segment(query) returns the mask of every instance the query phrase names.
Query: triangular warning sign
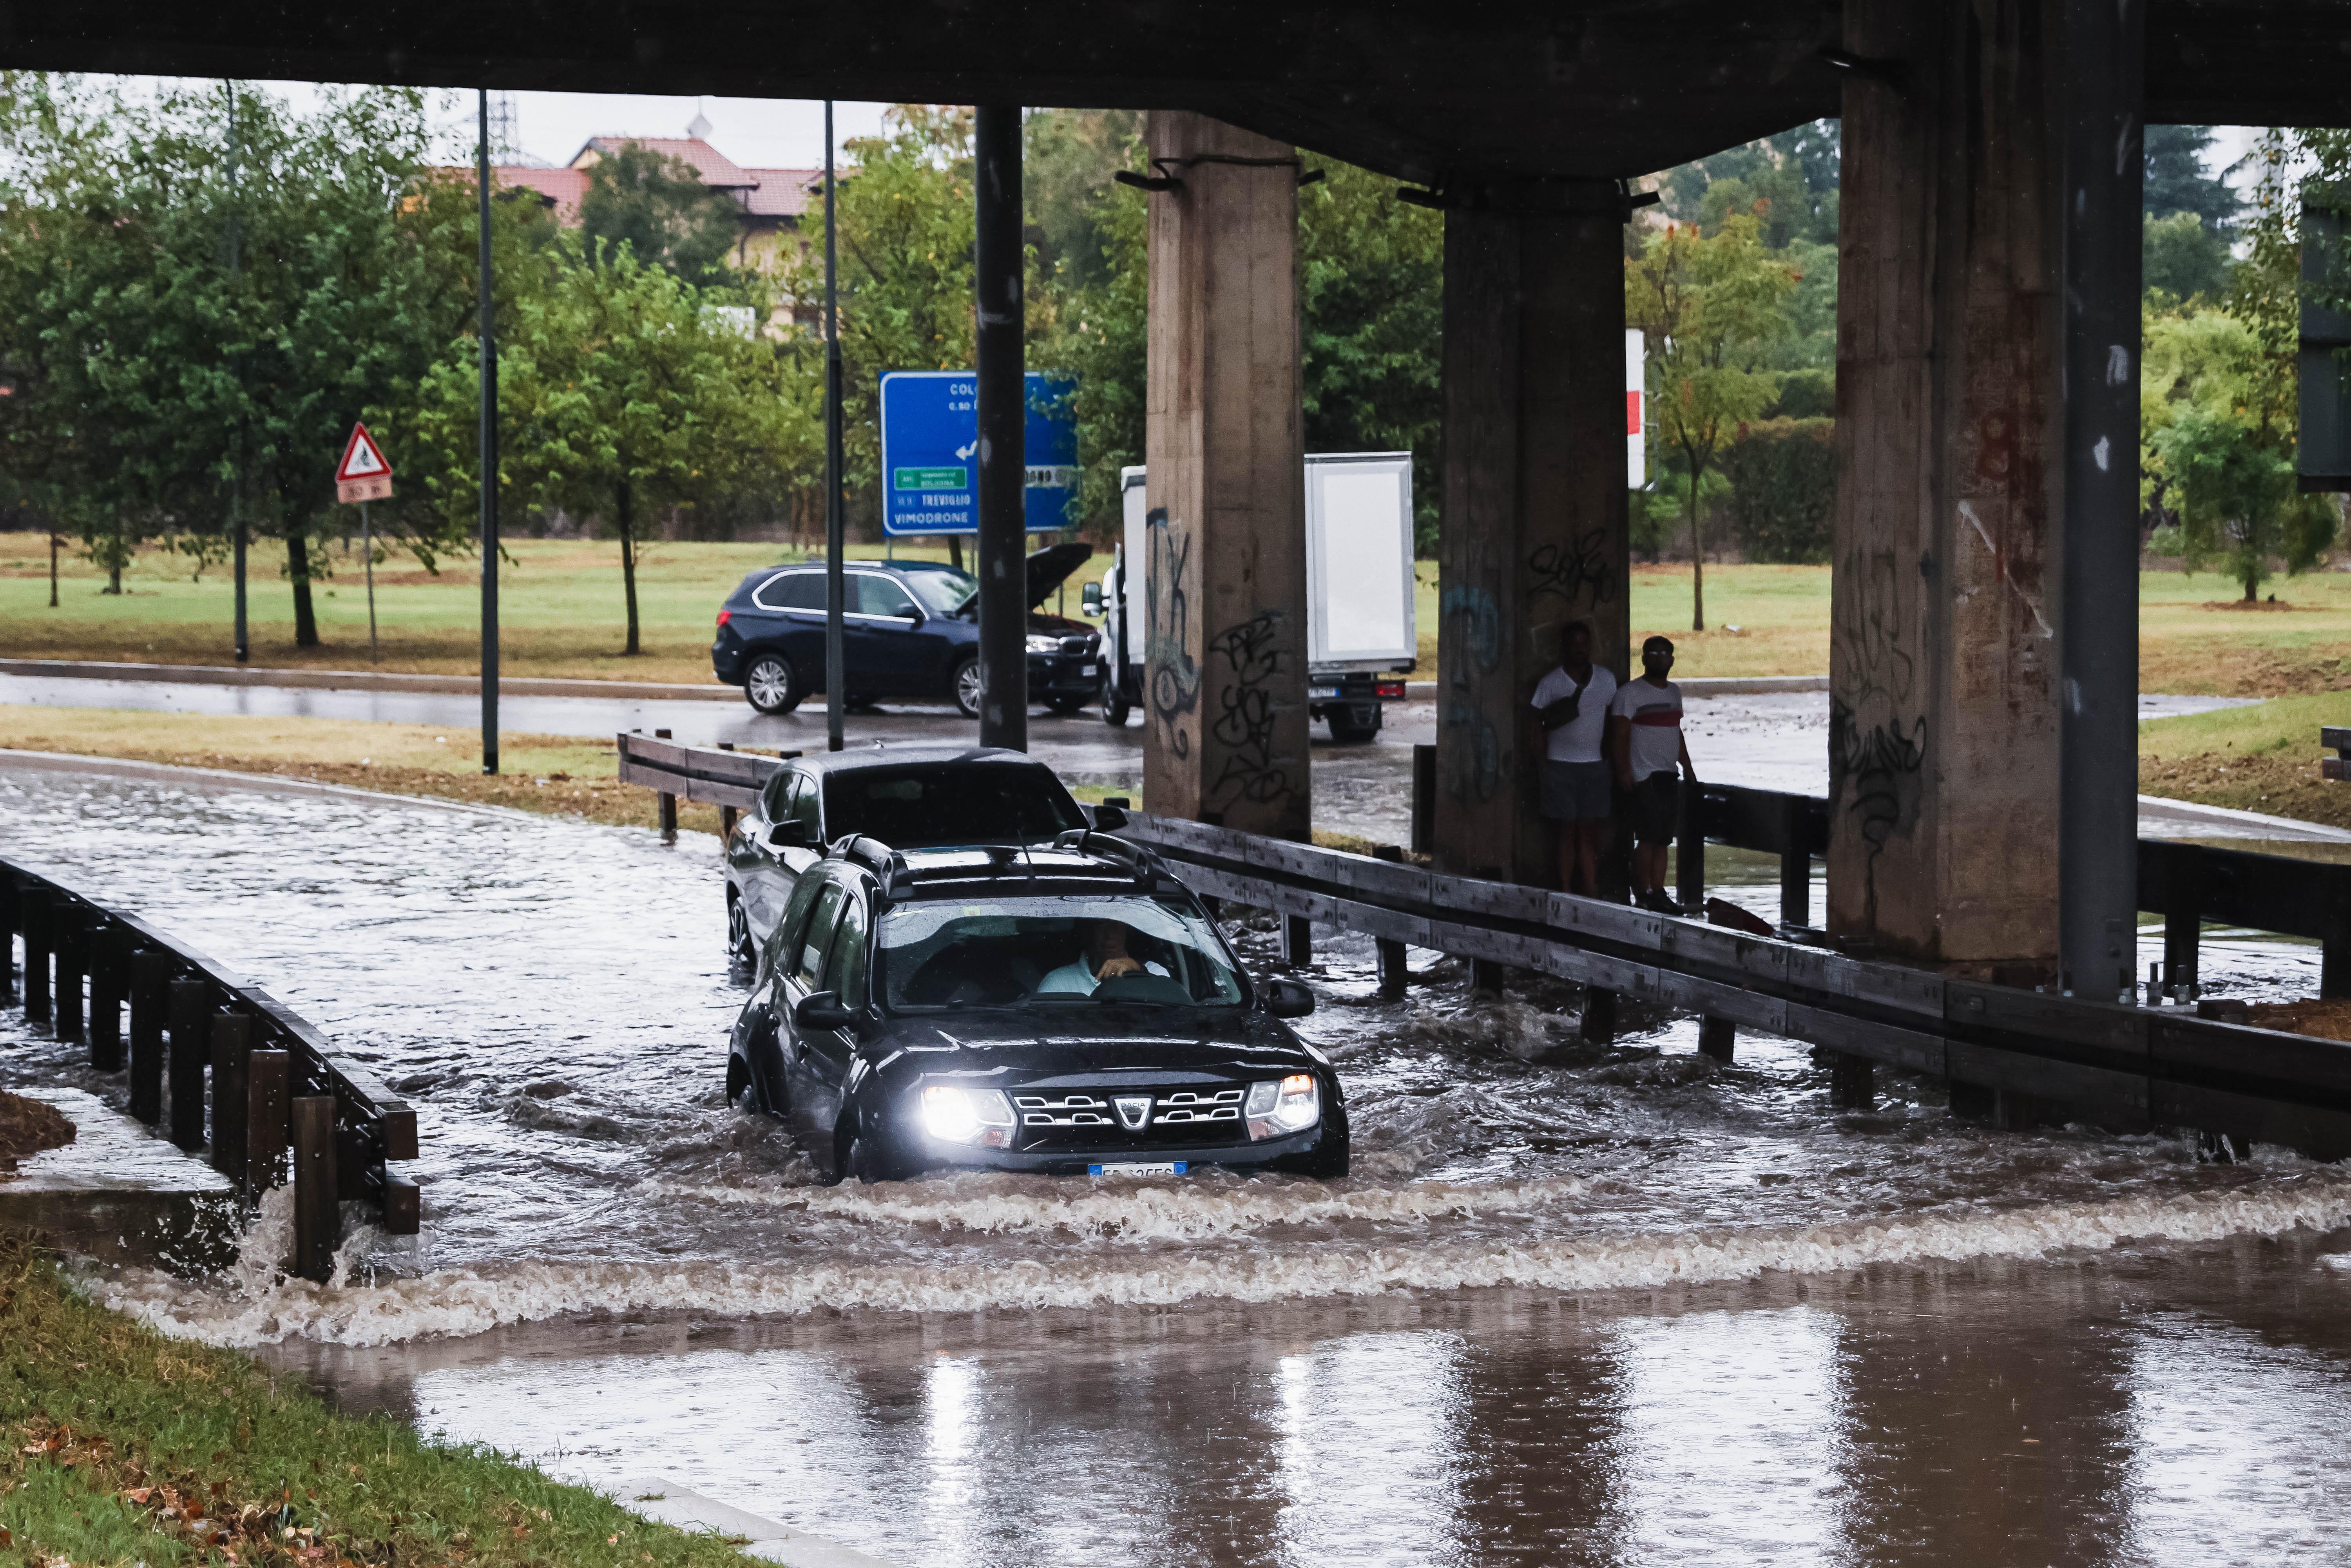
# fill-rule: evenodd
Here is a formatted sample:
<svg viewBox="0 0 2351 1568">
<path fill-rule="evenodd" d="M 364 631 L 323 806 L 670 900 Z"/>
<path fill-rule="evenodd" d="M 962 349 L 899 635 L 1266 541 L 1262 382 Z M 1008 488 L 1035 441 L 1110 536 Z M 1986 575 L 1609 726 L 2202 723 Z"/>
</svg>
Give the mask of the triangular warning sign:
<svg viewBox="0 0 2351 1568">
<path fill-rule="evenodd" d="M 355 423 L 335 475 L 337 483 L 390 476 L 390 465 L 363 423 Z"/>
</svg>

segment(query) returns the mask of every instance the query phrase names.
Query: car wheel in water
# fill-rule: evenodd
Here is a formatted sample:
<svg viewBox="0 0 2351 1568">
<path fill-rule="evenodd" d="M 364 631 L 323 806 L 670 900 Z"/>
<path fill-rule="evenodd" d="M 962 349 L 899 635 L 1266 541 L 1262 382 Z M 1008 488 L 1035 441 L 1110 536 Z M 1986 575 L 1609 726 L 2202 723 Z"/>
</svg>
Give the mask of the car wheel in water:
<svg viewBox="0 0 2351 1568">
<path fill-rule="evenodd" d="M 758 712 L 770 715 L 791 713 L 801 702 L 803 694 L 789 662 L 779 655 L 769 653 L 758 656 L 746 672 L 745 688 L 747 700 Z"/>
<path fill-rule="evenodd" d="M 956 708 L 966 718 L 977 719 L 980 716 L 983 693 L 983 684 L 979 663 L 976 655 L 967 658 L 956 666 L 951 680 L 951 695 Z"/>
<path fill-rule="evenodd" d="M 756 967 L 757 955 L 746 912 L 740 897 L 729 899 L 728 915 L 727 956 L 731 967 L 747 972 Z"/>
<path fill-rule="evenodd" d="M 1105 675 L 1098 699 L 1099 712 L 1104 723 L 1113 727 L 1124 727 L 1129 715 L 1129 706 L 1124 697 L 1121 684 L 1115 677 Z"/>
<path fill-rule="evenodd" d="M 726 1064 L 725 1095 L 728 1106 L 740 1110 L 756 1108 L 755 1097 L 750 1096 L 751 1081 L 747 1065 L 741 1056 L 729 1052 Z M 747 1097 L 754 1099 L 754 1104 L 746 1105 Z"/>
</svg>

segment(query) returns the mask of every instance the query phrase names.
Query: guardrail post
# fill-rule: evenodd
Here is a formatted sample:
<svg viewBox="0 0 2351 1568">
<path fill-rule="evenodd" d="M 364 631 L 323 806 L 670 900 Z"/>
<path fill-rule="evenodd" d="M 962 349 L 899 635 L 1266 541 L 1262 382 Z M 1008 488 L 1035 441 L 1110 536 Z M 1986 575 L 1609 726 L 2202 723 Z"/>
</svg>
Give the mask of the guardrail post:
<svg viewBox="0 0 2351 1568">
<path fill-rule="evenodd" d="M 1437 747 L 1433 744 L 1416 744 L 1413 747 L 1410 805 L 1410 847 L 1415 855 L 1434 853 L 1434 821 L 1437 800 Z"/>
<path fill-rule="evenodd" d="M 2322 965 L 2319 995 L 2323 1000 L 2351 997 L 2351 935 L 2338 932 L 2322 937 Z"/>
<path fill-rule="evenodd" d="M 1506 966 L 1497 961 L 1472 957 L 1469 961 L 1469 988 L 1471 991 L 1498 997 L 1503 994 L 1505 987 Z"/>
<path fill-rule="evenodd" d="M 86 940 L 89 975 L 89 1015 L 88 1030 L 91 1066 L 96 1070 L 108 1072 L 119 1071 L 122 1065 L 121 1009 L 126 976 L 124 935 L 101 917 L 94 922 Z"/>
<path fill-rule="evenodd" d="M 1875 1099 L 1874 1063 L 1870 1059 L 1841 1051 L 1830 1051 L 1831 1083 L 1830 1088 L 1832 1104 L 1838 1110 L 1868 1111 L 1874 1107 Z"/>
<path fill-rule="evenodd" d="M 677 798 L 674 793 L 658 791 L 658 823 L 664 842 L 674 842 L 678 830 Z M 665 728 L 657 728 L 654 732 L 655 738 L 666 740 L 672 738 L 672 730 Z"/>
<path fill-rule="evenodd" d="M 168 1058 L 169 1100 L 169 1136 L 182 1149 L 194 1151 L 204 1146 L 205 1071 L 210 1057 L 210 988 L 204 981 L 175 978 L 169 985 L 170 1045 Z"/>
<path fill-rule="evenodd" d="M 1699 1052 L 1724 1064 L 1732 1063 L 1735 1055 L 1736 1026 L 1733 1020 L 1712 1017 L 1701 1017 L 1699 1034 Z"/>
<path fill-rule="evenodd" d="M 2172 986 L 2187 986 L 2194 982 L 2198 967 L 2201 920 L 2199 912 L 2191 904 L 2175 906 L 2164 910 L 2165 971 L 2168 979 Z"/>
<path fill-rule="evenodd" d="M 1685 787 L 1679 792 L 1679 807 L 1676 842 L 1676 896 L 1679 904 L 1694 914 L 1702 909 L 1705 903 L 1707 803 L 1703 788 Z"/>
<path fill-rule="evenodd" d="M 18 903 L 25 953 L 24 1016 L 28 1022 L 46 1022 L 51 1019 L 50 981 L 52 915 L 49 897 L 42 888 L 20 883 Z"/>
<path fill-rule="evenodd" d="M 1587 986 L 1580 1027 L 1581 1038 L 1588 1044 L 1605 1045 L 1613 1043 L 1616 1030 L 1619 995 L 1614 991 Z"/>
<path fill-rule="evenodd" d="M 52 900 L 51 928 L 56 969 L 52 1002 L 54 1034 L 57 1040 L 78 1042 L 86 1039 L 83 977 L 85 960 L 81 916 L 73 903 L 61 894 Z"/>
<path fill-rule="evenodd" d="M 281 1049 L 258 1048 L 251 1050 L 247 1061 L 246 1155 L 245 1176 L 249 1190 L 257 1194 L 283 1185 L 287 1178 L 287 1159 L 289 1144 L 289 1118 L 290 1052 Z"/>
<path fill-rule="evenodd" d="M 1312 957 L 1311 924 L 1307 916 L 1283 914 L 1280 917 L 1280 950 L 1282 965 L 1293 968 L 1311 967 Z"/>
<path fill-rule="evenodd" d="M 168 955 L 150 949 L 139 949 L 131 956 L 130 1082 L 130 1114 L 152 1127 L 162 1116 L 164 1061 L 163 1041 L 172 967 Z"/>
<path fill-rule="evenodd" d="M 15 938 L 19 926 L 17 885 L 13 876 L 0 872 L 0 1003 L 14 998 L 16 968 Z"/>
<path fill-rule="evenodd" d="M 211 1031 L 212 1093 L 212 1160 L 216 1169 L 235 1181 L 246 1179 L 250 1059 L 253 1053 L 253 1019 L 242 1014 L 224 1011 L 214 1016 Z"/>
<path fill-rule="evenodd" d="M 719 807 L 721 852 L 723 856 L 730 843 L 738 816 L 738 809 L 733 805 L 723 804 Z M 736 747 L 733 742 L 718 741 L 716 748 L 724 751 L 734 751 Z"/>
<path fill-rule="evenodd" d="M 1404 996 L 1408 981 L 1406 943 L 1390 938 L 1374 938 L 1376 977 L 1379 994 L 1391 998 Z M 1374 859 L 1398 864 L 1404 859 L 1402 851 L 1397 845 L 1376 845 L 1372 852 Z"/>
<path fill-rule="evenodd" d="M 329 1095 L 297 1096 L 291 1103 L 295 1197 L 295 1274 L 316 1282 L 324 1283 L 331 1273 L 340 1220 L 334 1134 L 334 1099 Z"/>
<path fill-rule="evenodd" d="M 1811 881 L 1810 801 L 1802 796 L 1790 796 L 1784 800 L 1783 840 L 1780 865 L 1781 918 L 1784 925 L 1801 927 L 1810 925 L 1809 893 Z"/>
</svg>

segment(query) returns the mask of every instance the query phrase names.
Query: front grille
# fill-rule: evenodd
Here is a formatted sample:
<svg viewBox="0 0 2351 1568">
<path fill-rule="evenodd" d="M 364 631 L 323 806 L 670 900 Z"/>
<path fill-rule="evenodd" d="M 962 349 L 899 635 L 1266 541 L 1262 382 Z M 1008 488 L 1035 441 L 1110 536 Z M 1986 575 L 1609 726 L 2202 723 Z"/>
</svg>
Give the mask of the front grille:
<svg viewBox="0 0 2351 1568">
<path fill-rule="evenodd" d="M 1093 649 L 1093 640 L 1091 636 L 1074 635 L 1063 638 L 1060 649 L 1064 656 L 1081 657 L 1090 655 Z"/>
<path fill-rule="evenodd" d="M 1205 1143 L 1245 1143 L 1243 1118 L 1244 1088 L 1210 1083 L 1182 1087 L 1137 1089 L 1130 1092 L 1151 1096 L 1151 1115 L 1144 1127 L 1130 1131 L 1119 1120 L 1113 1099 L 1130 1092 L 1015 1092 L 1012 1097 L 1021 1124 L 1019 1145 L 1025 1148 L 1137 1148 Z"/>
</svg>

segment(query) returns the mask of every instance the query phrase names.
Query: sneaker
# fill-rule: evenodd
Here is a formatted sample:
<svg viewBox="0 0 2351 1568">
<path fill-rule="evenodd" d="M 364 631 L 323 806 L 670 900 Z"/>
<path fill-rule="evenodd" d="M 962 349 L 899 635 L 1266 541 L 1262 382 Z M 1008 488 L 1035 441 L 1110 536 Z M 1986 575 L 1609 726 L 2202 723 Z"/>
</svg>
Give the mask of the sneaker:
<svg viewBox="0 0 2351 1568">
<path fill-rule="evenodd" d="M 1638 907 L 1654 913 L 1681 918 L 1687 912 L 1661 889 L 1649 889 L 1639 894 L 1635 901 Z"/>
</svg>

